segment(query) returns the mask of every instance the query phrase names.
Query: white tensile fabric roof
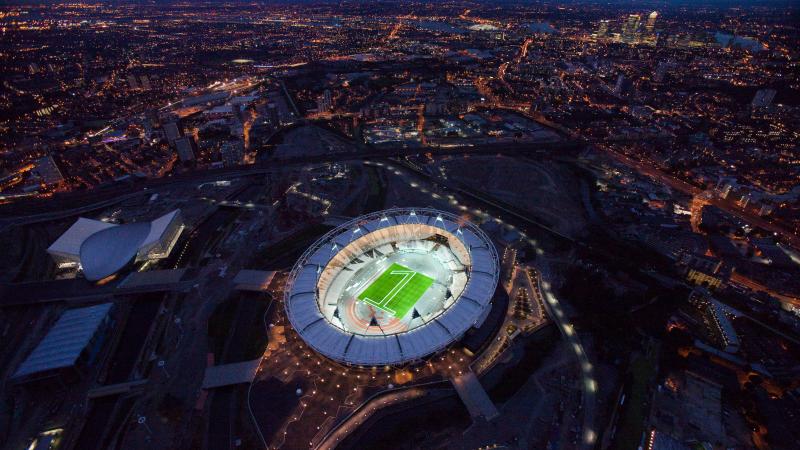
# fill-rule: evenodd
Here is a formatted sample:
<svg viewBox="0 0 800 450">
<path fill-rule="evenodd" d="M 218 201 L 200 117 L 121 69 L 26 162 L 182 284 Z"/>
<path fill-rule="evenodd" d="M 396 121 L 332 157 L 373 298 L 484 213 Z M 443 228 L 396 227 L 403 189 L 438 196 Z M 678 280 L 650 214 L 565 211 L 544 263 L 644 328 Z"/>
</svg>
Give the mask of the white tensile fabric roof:
<svg viewBox="0 0 800 450">
<path fill-rule="evenodd" d="M 469 328 L 476 325 L 490 303 L 498 281 L 498 259 L 495 248 L 487 236 L 473 224 L 464 222 L 455 215 L 430 209 L 393 209 L 357 218 L 333 230 L 321 238 L 301 256 L 290 274 L 284 303 L 288 317 L 292 325 L 310 347 L 330 358 L 347 364 L 360 365 L 375 365 L 398 364 L 421 359 L 445 348 L 462 337 Z M 463 292 L 452 305 L 437 317 L 425 324 L 406 332 L 388 335 L 362 335 L 346 331 L 329 322 L 320 311 L 317 299 L 319 277 L 325 267 L 350 243 L 368 234 L 387 228 L 406 224 L 416 224 L 439 229 L 451 239 L 457 239 L 469 251 L 472 264 L 469 277 Z"/>
<path fill-rule="evenodd" d="M 111 302 L 88 307 L 73 309 L 65 311 L 36 347 L 17 369 L 12 378 L 20 378 L 25 376 L 50 370 L 72 366 L 89 343 L 102 322 L 108 314 L 113 305 Z"/>
</svg>

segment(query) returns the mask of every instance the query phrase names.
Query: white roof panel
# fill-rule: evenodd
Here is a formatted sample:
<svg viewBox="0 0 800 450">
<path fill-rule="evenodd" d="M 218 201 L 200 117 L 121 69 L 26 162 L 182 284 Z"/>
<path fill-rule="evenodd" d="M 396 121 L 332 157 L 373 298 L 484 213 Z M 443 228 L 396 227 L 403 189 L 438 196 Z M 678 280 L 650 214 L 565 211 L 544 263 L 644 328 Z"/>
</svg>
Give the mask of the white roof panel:
<svg viewBox="0 0 800 450">
<path fill-rule="evenodd" d="M 150 245 L 160 240 L 170 224 L 180 213 L 180 209 L 176 209 L 152 221 L 151 224 L 150 231 L 147 237 L 144 241 L 142 245 Z"/>
<path fill-rule="evenodd" d="M 48 252 L 67 255 L 73 255 L 77 258 L 79 256 L 80 248 L 84 241 L 93 234 L 97 232 L 118 225 L 81 217 L 48 248 Z"/>
</svg>

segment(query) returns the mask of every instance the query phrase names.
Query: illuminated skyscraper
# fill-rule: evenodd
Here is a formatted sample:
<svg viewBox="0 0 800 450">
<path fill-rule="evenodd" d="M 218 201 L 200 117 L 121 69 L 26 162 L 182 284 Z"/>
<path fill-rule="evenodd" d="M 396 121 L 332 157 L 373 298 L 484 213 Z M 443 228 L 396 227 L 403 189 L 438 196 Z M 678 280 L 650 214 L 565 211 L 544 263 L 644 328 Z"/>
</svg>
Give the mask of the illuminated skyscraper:
<svg viewBox="0 0 800 450">
<path fill-rule="evenodd" d="M 607 20 L 601 20 L 600 22 L 596 33 L 596 37 L 601 38 L 603 38 L 607 36 L 609 27 L 609 21 Z"/>
<path fill-rule="evenodd" d="M 130 89 L 135 90 L 139 88 L 138 82 L 136 77 L 133 75 L 129 75 L 128 74 L 127 79 Z"/>
<path fill-rule="evenodd" d="M 646 31 L 649 35 L 654 33 L 655 25 L 658 15 L 659 14 L 655 11 L 654 11 L 649 14 L 645 27 Z"/>
<path fill-rule="evenodd" d="M 151 86 L 149 78 L 147 75 L 142 75 L 140 78 L 142 90 L 150 90 Z"/>
<path fill-rule="evenodd" d="M 632 81 L 627 78 L 622 74 L 620 74 L 617 79 L 615 86 L 613 89 L 613 93 L 618 96 L 623 96 L 627 94 L 630 90 L 632 86 Z"/>
<path fill-rule="evenodd" d="M 622 35 L 623 41 L 628 43 L 632 43 L 636 41 L 636 33 L 639 27 L 641 18 L 639 14 L 630 14 L 623 26 Z"/>
</svg>

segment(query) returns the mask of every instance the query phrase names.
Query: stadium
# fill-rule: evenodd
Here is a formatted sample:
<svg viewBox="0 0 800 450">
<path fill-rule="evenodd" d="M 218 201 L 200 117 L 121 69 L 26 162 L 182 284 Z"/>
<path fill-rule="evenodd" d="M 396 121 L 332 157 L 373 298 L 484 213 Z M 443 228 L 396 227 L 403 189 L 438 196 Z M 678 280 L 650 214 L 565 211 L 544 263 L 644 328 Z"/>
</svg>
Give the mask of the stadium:
<svg viewBox="0 0 800 450">
<path fill-rule="evenodd" d="M 361 366 L 398 365 L 422 360 L 456 342 L 472 327 L 479 327 L 488 314 L 498 279 L 498 258 L 494 245 L 477 226 L 452 214 L 431 209 L 390 209 L 356 218 L 330 231 L 304 252 L 289 275 L 284 300 L 287 316 L 292 326 L 309 346 L 320 354 L 343 364 Z"/>
</svg>

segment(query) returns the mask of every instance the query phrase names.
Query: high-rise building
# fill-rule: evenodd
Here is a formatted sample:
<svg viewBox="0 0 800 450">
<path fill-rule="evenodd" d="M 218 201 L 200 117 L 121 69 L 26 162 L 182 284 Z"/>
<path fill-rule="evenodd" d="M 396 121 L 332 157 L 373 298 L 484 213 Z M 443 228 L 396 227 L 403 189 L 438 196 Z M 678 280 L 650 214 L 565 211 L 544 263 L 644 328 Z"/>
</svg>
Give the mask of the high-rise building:
<svg viewBox="0 0 800 450">
<path fill-rule="evenodd" d="M 776 90 L 772 89 L 759 89 L 756 93 L 751 103 L 753 107 L 758 108 L 762 108 L 770 106 L 776 95 Z"/>
<path fill-rule="evenodd" d="M 191 161 L 195 159 L 195 144 L 194 140 L 192 136 L 186 136 L 175 140 L 175 145 L 176 151 L 180 161 L 185 162 Z"/>
<path fill-rule="evenodd" d="M 657 21 L 658 14 L 655 10 L 649 14 L 645 27 L 647 33 L 649 34 L 653 34 L 655 29 L 656 19 Z"/>
<path fill-rule="evenodd" d="M 170 145 L 174 145 L 175 141 L 183 136 L 182 130 L 177 122 L 169 122 L 164 125 L 164 129 L 165 135 Z"/>
<path fill-rule="evenodd" d="M 636 34 L 638 30 L 640 23 L 641 17 L 637 14 L 632 14 L 628 16 L 628 18 L 623 26 L 622 35 L 623 42 L 632 43 L 636 41 Z"/>
<path fill-rule="evenodd" d="M 228 167 L 233 166 L 242 165 L 244 158 L 244 146 L 242 141 L 238 140 L 230 140 L 222 143 L 220 150 L 221 158 L 224 166 Z"/>
<path fill-rule="evenodd" d="M 609 27 L 609 20 L 600 20 L 599 25 L 596 33 L 596 37 L 601 38 L 603 38 L 607 36 Z"/>
</svg>

